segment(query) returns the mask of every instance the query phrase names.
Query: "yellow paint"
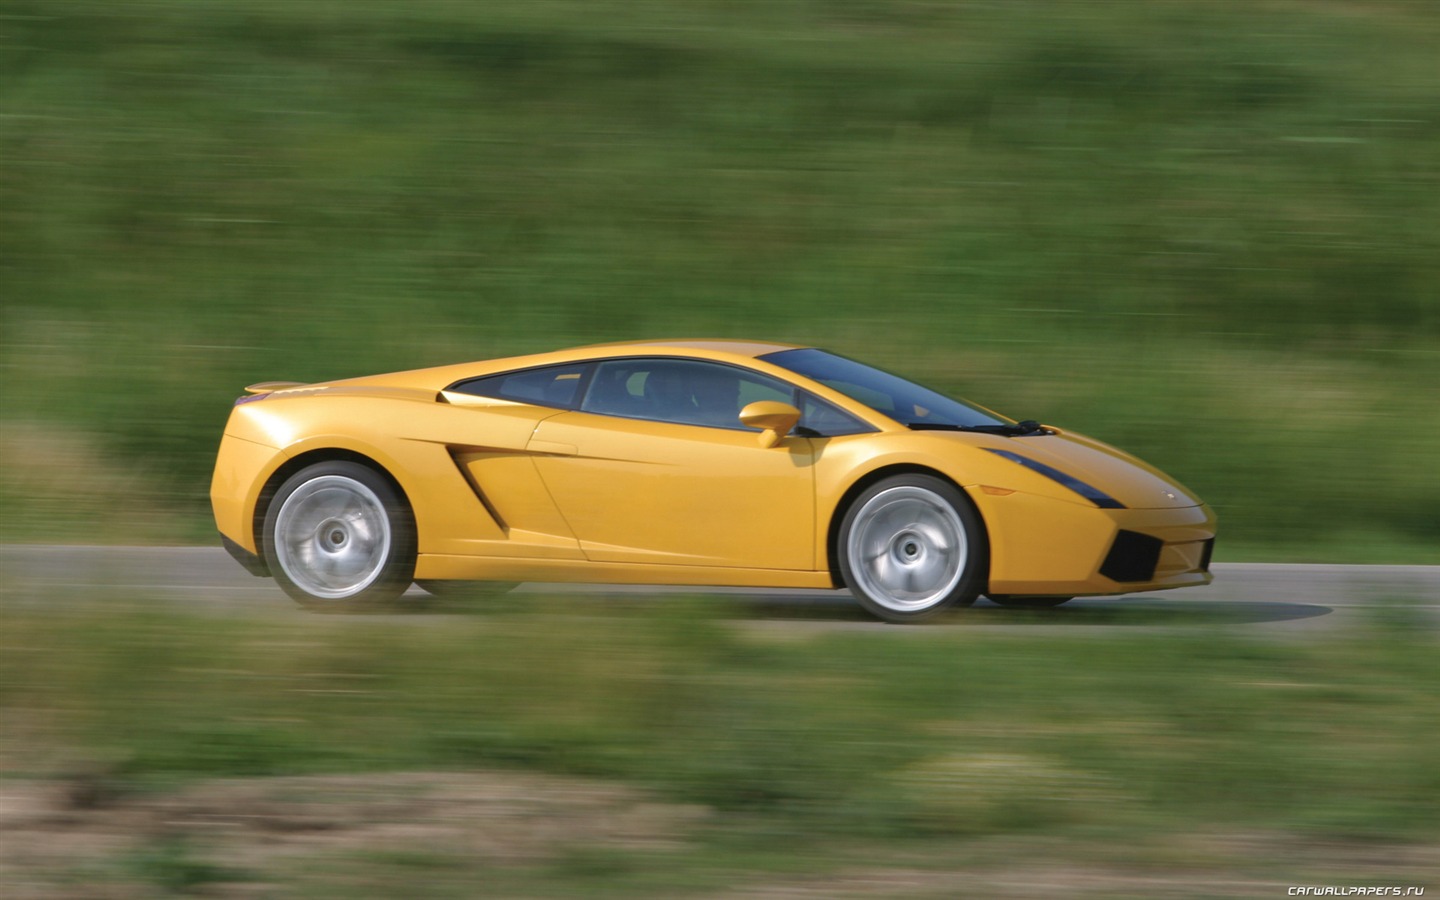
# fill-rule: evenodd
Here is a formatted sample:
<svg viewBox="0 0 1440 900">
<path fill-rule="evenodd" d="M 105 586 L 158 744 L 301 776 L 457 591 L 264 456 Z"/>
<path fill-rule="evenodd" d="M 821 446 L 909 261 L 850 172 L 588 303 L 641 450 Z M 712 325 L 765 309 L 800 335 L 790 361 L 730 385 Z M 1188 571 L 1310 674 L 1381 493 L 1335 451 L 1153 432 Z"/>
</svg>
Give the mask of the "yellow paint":
<svg viewBox="0 0 1440 900">
<path fill-rule="evenodd" d="M 807 587 L 831 586 L 829 537 L 845 496 L 859 481 L 893 467 L 931 471 L 960 485 L 984 519 L 991 552 L 989 591 L 1007 594 L 1087 594 L 1129 592 L 1207 583 L 1211 577 L 1198 569 L 1203 542 L 1215 534 L 1215 517 L 1193 494 L 1161 472 L 1112 447 L 1071 432 L 1021 438 L 937 431 L 914 431 L 818 383 L 756 358 L 792 345 L 722 341 L 674 341 L 604 345 L 310 385 L 297 385 L 234 407 L 221 444 L 211 491 L 218 528 L 246 549 L 258 551 L 252 522 L 265 485 L 283 465 L 304 454 L 343 451 L 365 457 L 394 477 L 414 511 L 418 537 L 417 578 L 435 578 Z M 627 356 L 674 356 L 725 362 L 795 383 L 872 426 L 871 433 L 821 438 L 784 436 L 792 406 L 763 400 L 744 409 L 752 429 L 682 425 L 564 410 L 443 390 L 461 379 L 537 366 Z M 1166 542 L 1154 582 L 1115 584 L 1097 573 L 1116 531 L 1123 528 L 1157 536 Z M 1061 484 L 986 449 L 1019 453 L 1085 481 L 1127 505 L 1127 509 L 1101 509 Z"/>
</svg>

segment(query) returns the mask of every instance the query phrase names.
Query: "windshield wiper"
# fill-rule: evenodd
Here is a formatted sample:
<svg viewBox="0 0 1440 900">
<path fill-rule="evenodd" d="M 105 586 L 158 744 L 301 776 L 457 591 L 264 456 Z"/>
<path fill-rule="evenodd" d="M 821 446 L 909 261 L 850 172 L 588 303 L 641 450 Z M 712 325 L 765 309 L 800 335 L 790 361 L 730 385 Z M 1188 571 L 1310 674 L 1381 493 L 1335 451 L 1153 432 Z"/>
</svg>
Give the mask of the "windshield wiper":
<svg viewBox="0 0 1440 900">
<path fill-rule="evenodd" d="M 1014 437 L 1050 433 L 1036 420 L 1025 420 L 1011 424 L 981 425 L 968 426 L 944 423 L 935 423 L 917 422 L 907 423 L 912 430 L 936 430 L 991 434 L 1010 437 Z"/>
</svg>

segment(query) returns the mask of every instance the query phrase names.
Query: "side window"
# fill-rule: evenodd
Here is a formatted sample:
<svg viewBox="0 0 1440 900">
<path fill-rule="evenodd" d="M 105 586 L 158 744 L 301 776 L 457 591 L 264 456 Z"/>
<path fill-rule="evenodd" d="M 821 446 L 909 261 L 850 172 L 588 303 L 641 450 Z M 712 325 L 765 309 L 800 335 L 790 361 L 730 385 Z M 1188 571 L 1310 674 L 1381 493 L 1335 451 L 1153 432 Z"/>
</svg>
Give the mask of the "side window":
<svg viewBox="0 0 1440 900">
<path fill-rule="evenodd" d="M 573 408 L 578 396 L 578 390 L 589 363 L 581 363 L 523 370 L 469 380 L 452 386 L 449 390 L 481 396 L 498 398 L 550 407 Z"/>
<path fill-rule="evenodd" d="M 774 378 L 727 365 L 684 359 L 616 359 L 599 363 L 582 406 L 586 412 L 692 425 L 744 430 L 738 419 L 740 410 L 749 403 L 759 400 L 776 400 L 793 404 L 796 391 L 794 387 Z"/>
<path fill-rule="evenodd" d="M 728 365 L 692 360 L 665 358 L 619 359 L 598 363 L 581 407 L 584 412 L 683 424 L 749 431 L 739 421 L 740 410 L 755 401 L 777 401 L 797 406 L 803 412 L 795 433 L 807 436 L 829 436 L 869 432 L 875 429 L 830 403 L 813 396 L 780 379 Z"/>
<path fill-rule="evenodd" d="M 835 436 L 866 433 L 876 431 L 873 427 L 828 402 L 802 391 L 798 407 L 802 414 L 796 430 L 805 429 L 801 432 L 810 436 Z"/>
</svg>

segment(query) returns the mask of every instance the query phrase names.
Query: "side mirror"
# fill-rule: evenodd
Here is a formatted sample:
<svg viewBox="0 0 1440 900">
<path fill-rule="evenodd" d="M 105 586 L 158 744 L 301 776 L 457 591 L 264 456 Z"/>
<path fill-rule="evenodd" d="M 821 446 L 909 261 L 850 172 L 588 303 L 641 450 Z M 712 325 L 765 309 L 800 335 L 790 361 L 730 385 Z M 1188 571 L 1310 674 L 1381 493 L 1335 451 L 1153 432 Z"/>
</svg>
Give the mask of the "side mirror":
<svg viewBox="0 0 1440 900">
<path fill-rule="evenodd" d="M 762 433 L 759 437 L 760 445 L 765 448 L 775 447 L 784 436 L 792 430 L 800 418 L 801 412 L 791 405 L 776 401 L 756 401 L 745 406 L 740 413 L 739 420 L 745 427 L 762 429 Z"/>
</svg>

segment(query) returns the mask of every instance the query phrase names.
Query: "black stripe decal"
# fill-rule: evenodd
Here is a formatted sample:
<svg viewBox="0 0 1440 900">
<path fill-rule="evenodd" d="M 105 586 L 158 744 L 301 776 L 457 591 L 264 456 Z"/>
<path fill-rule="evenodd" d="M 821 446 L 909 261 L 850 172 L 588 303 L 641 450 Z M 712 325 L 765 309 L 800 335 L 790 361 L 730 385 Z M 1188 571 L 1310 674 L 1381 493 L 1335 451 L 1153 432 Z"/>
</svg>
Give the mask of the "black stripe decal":
<svg viewBox="0 0 1440 900">
<path fill-rule="evenodd" d="M 1098 508 L 1115 509 L 1126 509 L 1122 503 L 1095 487 L 1050 466 L 1008 450 L 985 448 L 990 452 L 1017 463 L 1062 485 L 1096 504 Z"/>
</svg>

